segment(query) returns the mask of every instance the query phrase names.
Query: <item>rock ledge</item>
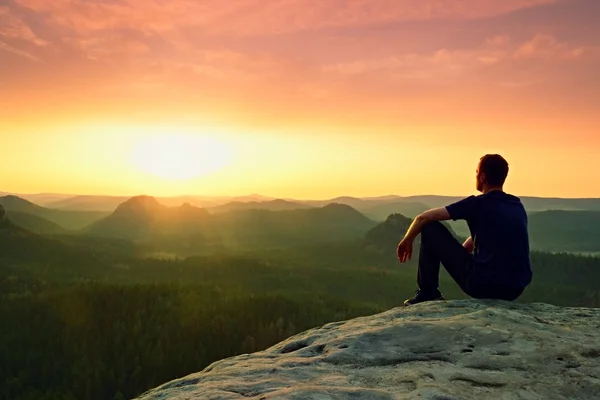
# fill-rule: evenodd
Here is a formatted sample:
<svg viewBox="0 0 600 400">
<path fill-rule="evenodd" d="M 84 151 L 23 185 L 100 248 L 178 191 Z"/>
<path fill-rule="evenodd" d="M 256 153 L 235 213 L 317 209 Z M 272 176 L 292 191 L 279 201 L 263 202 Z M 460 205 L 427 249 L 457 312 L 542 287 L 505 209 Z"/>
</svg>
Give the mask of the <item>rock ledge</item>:
<svg viewBox="0 0 600 400">
<path fill-rule="evenodd" d="M 600 399 L 600 309 L 566 308 L 540 304 L 525 304 L 490 301 L 454 301 L 426 303 L 407 308 L 397 308 L 380 314 L 329 324 L 297 335 L 262 352 L 230 358 L 214 363 L 203 371 L 168 383 L 142 395 L 139 400 L 244 399 L 266 400 L 285 399 L 343 399 L 364 400 L 413 399 L 429 400 L 488 399 L 518 400 L 539 399 Z"/>
</svg>

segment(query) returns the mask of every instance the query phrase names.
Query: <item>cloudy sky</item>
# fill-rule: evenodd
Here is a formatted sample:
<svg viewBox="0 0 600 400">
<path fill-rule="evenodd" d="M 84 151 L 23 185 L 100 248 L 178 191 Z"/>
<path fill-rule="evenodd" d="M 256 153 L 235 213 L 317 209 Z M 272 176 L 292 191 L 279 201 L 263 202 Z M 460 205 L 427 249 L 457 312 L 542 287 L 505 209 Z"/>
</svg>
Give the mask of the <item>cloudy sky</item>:
<svg viewBox="0 0 600 400">
<path fill-rule="evenodd" d="M 260 192 L 267 195 L 307 198 L 347 195 L 422 194 L 471 194 L 477 158 L 486 153 L 501 152 L 512 166 L 507 189 L 517 194 L 574 197 L 600 197 L 599 158 L 600 139 L 600 4 L 598 0 L 297 0 L 0 0 L 0 131 L 2 143 L 0 191 L 129 194 L 240 194 Z"/>
</svg>

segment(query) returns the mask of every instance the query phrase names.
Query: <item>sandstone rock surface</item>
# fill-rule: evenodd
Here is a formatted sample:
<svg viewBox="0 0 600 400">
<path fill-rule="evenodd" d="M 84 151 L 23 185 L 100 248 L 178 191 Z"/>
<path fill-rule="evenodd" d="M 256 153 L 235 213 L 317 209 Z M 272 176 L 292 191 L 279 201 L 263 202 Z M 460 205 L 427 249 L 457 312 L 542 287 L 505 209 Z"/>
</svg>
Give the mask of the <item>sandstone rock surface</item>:
<svg viewBox="0 0 600 400">
<path fill-rule="evenodd" d="M 286 399 L 299 400 L 304 399 L 327 400 L 335 399 L 374 400 L 402 399 L 445 400 L 471 399 L 475 400 L 600 399 L 600 309 L 565 308 L 542 304 L 523 304 L 494 301 L 454 301 L 426 303 L 407 308 L 397 308 L 380 314 L 329 324 L 297 335 L 264 351 L 218 361 L 201 372 L 165 384 L 142 395 L 139 400 L 244 399 L 265 400 Z"/>
</svg>

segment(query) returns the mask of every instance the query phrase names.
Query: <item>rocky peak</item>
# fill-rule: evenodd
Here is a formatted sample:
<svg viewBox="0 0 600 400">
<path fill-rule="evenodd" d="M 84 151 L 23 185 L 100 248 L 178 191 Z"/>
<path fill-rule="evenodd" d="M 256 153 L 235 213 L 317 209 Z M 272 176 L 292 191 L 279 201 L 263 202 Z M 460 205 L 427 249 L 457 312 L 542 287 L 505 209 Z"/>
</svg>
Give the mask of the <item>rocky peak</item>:
<svg viewBox="0 0 600 400">
<path fill-rule="evenodd" d="M 151 196 L 144 196 L 139 196 L 133 197 L 118 206 L 115 212 L 118 213 L 127 212 L 131 212 L 149 214 L 157 213 L 166 208 L 158 202 L 155 198 Z"/>
<path fill-rule="evenodd" d="M 297 335 L 264 351 L 231 358 L 216 362 L 201 372 L 173 381 L 142 395 L 139 400 L 212 399 L 254 399 L 258 400 L 303 399 L 365 399 L 381 400 L 404 399 L 440 400 L 523 399 L 594 399 L 600 392 L 600 342 L 598 338 L 600 309 L 564 308 L 543 304 L 524 304 L 495 301 L 461 300 L 425 303 L 407 308 L 397 308 L 380 314 L 329 324 Z"/>
<path fill-rule="evenodd" d="M 367 232 L 365 239 L 366 243 L 382 250 L 387 251 L 390 249 L 394 249 L 407 231 L 413 220 L 400 214 L 391 214 L 386 220 Z"/>
</svg>

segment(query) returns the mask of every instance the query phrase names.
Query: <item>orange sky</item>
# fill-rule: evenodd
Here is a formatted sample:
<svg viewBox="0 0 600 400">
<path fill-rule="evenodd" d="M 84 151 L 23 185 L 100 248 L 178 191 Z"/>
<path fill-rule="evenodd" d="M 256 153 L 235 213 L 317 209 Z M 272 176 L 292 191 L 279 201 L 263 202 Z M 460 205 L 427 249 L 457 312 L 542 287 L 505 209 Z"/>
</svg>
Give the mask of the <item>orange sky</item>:
<svg viewBox="0 0 600 400">
<path fill-rule="evenodd" d="M 489 152 L 502 152 L 512 166 L 507 189 L 520 195 L 600 197 L 600 157 L 596 156 L 600 143 L 600 27 L 596 22 L 600 7 L 598 0 L 319 0 L 168 0 L 5 0 L 0 3 L 0 191 L 170 195 L 185 194 L 236 195 L 255 193 L 281 197 L 320 198 L 342 195 L 369 196 L 392 194 L 408 195 L 429 193 L 460 195 L 473 193 L 473 173 L 479 156 Z M 147 156 L 154 142 L 165 151 Z M 193 173 L 180 176 L 187 165 Z"/>
</svg>

